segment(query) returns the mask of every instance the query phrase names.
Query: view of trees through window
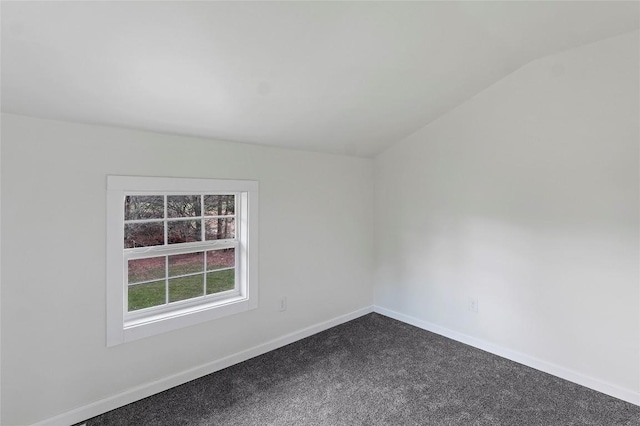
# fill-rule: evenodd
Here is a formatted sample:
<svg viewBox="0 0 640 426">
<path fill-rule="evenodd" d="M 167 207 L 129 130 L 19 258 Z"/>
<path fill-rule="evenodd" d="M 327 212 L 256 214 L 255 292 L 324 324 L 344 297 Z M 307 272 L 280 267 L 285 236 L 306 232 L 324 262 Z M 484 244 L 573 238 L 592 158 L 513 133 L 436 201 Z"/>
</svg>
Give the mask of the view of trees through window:
<svg viewBox="0 0 640 426">
<path fill-rule="evenodd" d="M 141 196 L 133 195 L 125 197 L 124 208 L 125 212 L 125 225 L 124 248 L 131 248 L 211 240 L 230 239 L 235 238 L 235 195 L 164 195 Z"/>
<path fill-rule="evenodd" d="M 219 240 L 234 240 L 236 236 L 235 195 L 129 195 L 124 198 L 124 249 L 130 249 Z M 194 252 L 154 256 L 128 260 L 128 310 L 132 311 L 231 290 L 235 288 L 235 248 L 224 247 L 217 249 L 194 249 Z"/>
</svg>

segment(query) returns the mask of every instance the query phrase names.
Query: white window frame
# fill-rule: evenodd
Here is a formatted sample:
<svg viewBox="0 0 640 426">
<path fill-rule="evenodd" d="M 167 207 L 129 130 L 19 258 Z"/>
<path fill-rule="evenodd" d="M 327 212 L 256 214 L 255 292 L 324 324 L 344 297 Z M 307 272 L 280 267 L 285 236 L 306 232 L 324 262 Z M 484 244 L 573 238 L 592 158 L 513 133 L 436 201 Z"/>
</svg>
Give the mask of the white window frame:
<svg viewBox="0 0 640 426">
<path fill-rule="evenodd" d="M 112 346 L 257 308 L 258 304 L 258 181 L 242 180 L 125 176 L 109 176 L 107 178 L 107 332 L 107 346 Z M 208 193 L 236 195 L 236 237 L 235 241 L 225 240 L 147 247 L 124 250 L 124 200 L 127 195 L 174 195 Z M 127 303 L 128 282 L 126 260 L 142 257 L 149 257 L 149 253 L 164 255 L 211 250 L 213 246 L 217 249 L 234 247 L 236 252 L 235 273 L 236 284 L 235 289 L 212 295 L 171 303 L 157 307 L 128 312 Z"/>
</svg>

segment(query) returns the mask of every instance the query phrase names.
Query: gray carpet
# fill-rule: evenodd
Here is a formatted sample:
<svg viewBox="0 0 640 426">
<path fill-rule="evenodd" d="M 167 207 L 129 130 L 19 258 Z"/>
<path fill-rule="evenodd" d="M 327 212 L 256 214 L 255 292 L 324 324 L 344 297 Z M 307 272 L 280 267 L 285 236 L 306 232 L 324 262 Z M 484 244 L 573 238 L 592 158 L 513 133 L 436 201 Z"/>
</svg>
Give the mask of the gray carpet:
<svg viewBox="0 0 640 426">
<path fill-rule="evenodd" d="M 378 314 L 370 314 L 287 346 L 86 421 L 88 426 L 109 425 L 543 425 L 640 425 L 640 408 L 580 386 Z"/>
</svg>

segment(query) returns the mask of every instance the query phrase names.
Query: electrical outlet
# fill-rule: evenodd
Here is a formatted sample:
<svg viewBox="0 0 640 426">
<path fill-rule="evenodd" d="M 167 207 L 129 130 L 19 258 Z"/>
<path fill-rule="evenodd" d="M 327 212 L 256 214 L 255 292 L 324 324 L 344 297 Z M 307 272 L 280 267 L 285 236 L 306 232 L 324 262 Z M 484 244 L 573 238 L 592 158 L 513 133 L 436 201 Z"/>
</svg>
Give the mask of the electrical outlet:
<svg viewBox="0 0 640 426">
<path fill-rule="evenodd" d="M 278 309 L 281 313 L 282 312 L 287 310 L 287 299 L 286 297 L 282 297 L 279 301 L 279 305 Z"/>
<path fill-rule="evenodd" d="M 469 298 L 468 303 L 468 309 L 473 312 L 477 313 L 478 311 L 478 299 L 476 298 Z"/>
</svg>

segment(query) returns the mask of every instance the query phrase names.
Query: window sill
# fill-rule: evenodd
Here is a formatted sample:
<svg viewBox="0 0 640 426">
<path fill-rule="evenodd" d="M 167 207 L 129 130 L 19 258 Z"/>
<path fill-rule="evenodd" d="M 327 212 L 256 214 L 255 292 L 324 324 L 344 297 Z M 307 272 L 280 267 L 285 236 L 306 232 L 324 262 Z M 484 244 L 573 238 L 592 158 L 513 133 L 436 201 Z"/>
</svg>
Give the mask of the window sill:
<svg viewBox="0 0 640 426">
<path fill-rule="evenodd" d="M 108 335 L 108 346 L 112 346 L 159 334 L 223 317 L 257 308 L 257 300 L 241 296 L 221 300 L 148 316 L 124 322 L 121 330 L 114 331 Z"/>
</svg>

